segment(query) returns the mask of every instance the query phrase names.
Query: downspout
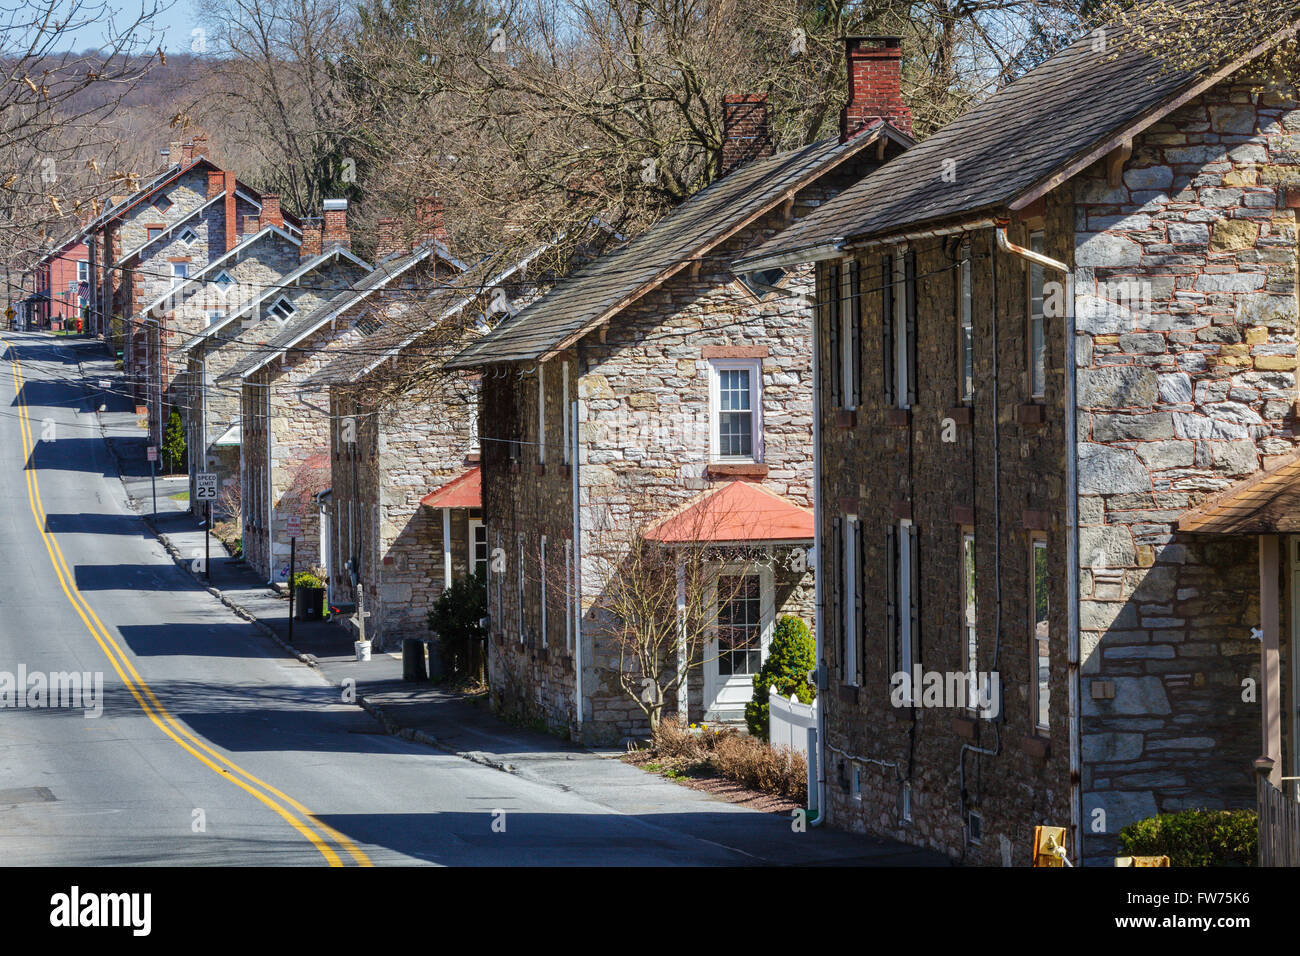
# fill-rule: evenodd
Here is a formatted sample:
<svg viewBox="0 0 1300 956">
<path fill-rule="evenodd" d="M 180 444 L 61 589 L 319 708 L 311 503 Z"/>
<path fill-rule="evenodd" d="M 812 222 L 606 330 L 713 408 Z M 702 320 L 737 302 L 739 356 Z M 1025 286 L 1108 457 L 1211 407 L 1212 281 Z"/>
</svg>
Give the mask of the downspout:
<svg viewBox="0 0 1300 956">
<path fill-rule="evenodd" d="M 572 510 L 573 610 L 574 623 L 575 721 L 578 741 L 582 742 L 582 726 L 584 707 L 582 650 L 583 644 L 582 587 L 582 547 L 581 540 L 582 528 L 580 504 L 579 461 L 579 414 L 582 401 L 575 397 L 571 403 L 570 455 Z M 575 352 L 575 359 L 576 383 L 581 377 L 581 365 L 580 352 Z"/>
<path fill-rule="evenodd" d="M 821 405 L 819 364 L 820 356 L 815 277 L 816 269 L 814 265 L 814 291 L 811 323 L 812 329 L 812 392 L 814 409 L 813 422 L 813 483 L 814 543 L 813 547 L 815 659 L 818 671 L 816 704 L 817 770 L 816 788 L 817 814 L 808 824 L 812 827 L 820 827 L 827 818 L 826 785 L 825 698 L 827 689 L 823 619 L 824 590 L 823 585 L 823 549 L 820 545 L 822 526 L 822 498 L 820 464 L 822 460 L 820 416 L 817 412 Z"/>
<path fill-rule="evenodd" d="M 1082 812 L 1080 718 L 1080 657 L 1078 612 L 1079 582 L 1077 497 L 1076 372 L 1074 310 L 1071 302 L 1066 310 L 1064 335 L 1065 383 L 1064 409 L 1065 415 L 1066 477 L 1067 637 L 1068 641 L 1067 678 L 1069 742 L 1070 844 L 1076 866 L 1081 863 Z M 1014 244 L 1007 237 L 1007 220 L 1000 220 L 996 229 L 998 246 L 1004 251 L 1063 274 L 1069 279 L 1072 270 L 1068 264 Z"/>
</svg>

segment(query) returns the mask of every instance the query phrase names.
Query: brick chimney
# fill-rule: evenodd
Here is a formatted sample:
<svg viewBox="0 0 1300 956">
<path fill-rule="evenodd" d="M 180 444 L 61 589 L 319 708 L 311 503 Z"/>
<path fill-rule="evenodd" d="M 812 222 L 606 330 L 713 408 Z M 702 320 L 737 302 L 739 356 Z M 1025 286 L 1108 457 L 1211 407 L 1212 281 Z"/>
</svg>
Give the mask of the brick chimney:
<svg viewBox="0 0 1300 956">
<path fill-rule="evenodd" d="M 300 247 L 300 259 L 305 260 L 313 258 L 321 254 L 322 250 L 322 235 L 323 223 L 319 217 L 310 217 L 302 219 L 302 239 Z"/>
<path fill-rule="evenodd" d="M 411 242 L 411 251 L 430 240 L 435 240 L 446 244 L 448 238 L 444 222 L 443 200 L 439 197 L 420 197 L 416 202 L 417 231 Z"/>
<path fill-rule="evenodd" d="M 196 159 L 202 157 L 208 156 L 209 152 L 209 144 L 206 134 L 198 134 L 194 136 L 192 146 L 192 157 Z"/>
<path fill-rule="evenodd" d="M 738 167 L 754 159 L 773 155 L 774 149 L 769 130 L 767 99 L 766 94 L 730 94 L 723 97 L 723 129 L 718 177 L 723 177 Z"/>
<path fill-rule="evenodd" d="M 405 246 L 402 240 L 399 219 L 389 217 L 378 220 L 374 256 L 375 261 L 381 260 L 392 254 L 404 251 Z"/>
<path fill-rule="evenodd" d="M 251 236 L 260 230 L 261 223 L 258 216 L 250 215 L 245 215 L 243 221 L 243 228 L 240 234 L 243 237 Z"/>
<path fill-rule="evenodd" d="M 207 186 L 205 198 L 212 199 L 225 192 L 225 172 L 222 170 L 208 170 Z"/>
<path fill-rule="evenodd" d="M 260 225 L 263 229 L 268 226 L 285 227 L 280 202 L 281 197 L 277 194 L 262 194 L 262 206 L 260 218 Z"/>
<path fill-rule="evenodd" d="M 350 239 L 347 227 L 347 215 L 348 201 L 344 199 L 326 199 L 323 204 L 323 214 L 322 251 L 329 251 L 336 248 L 350 249 Z"/>
<path fill-rule="evenodd" d="M 912 130 L 912 115 L 901 95 L 901 41 L 899 37 L 845 37 L 845 51 L 848 80 L 849 99 L 841 113 L 841 142 L 845 142 L 877 119 L 885 119 L 897 128 L 909 134 Z"/>
</svg>

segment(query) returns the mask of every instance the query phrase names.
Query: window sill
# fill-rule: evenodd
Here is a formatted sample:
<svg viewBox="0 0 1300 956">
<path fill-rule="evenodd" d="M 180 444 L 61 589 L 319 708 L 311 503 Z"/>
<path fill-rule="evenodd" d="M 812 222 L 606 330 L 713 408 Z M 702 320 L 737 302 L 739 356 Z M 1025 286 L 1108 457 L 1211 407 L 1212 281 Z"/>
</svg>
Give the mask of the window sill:
<svg viewBox="0 0 1300 956">
<path fill-rule="evenodd" d="M 911 423 L 911 408 L 892 408 L 887 411 L 886 420 L 887 425 L 895 427 L 908 427 Z"/>
<path fill-rule="evenodd" d="M 735 463 L 715 462 L 707 465 L 706 474 L 710 476 L 722 476 L 765 477 L 769 471 L 769 466 L 764 463 Z"/>
<path fill-rule="evenodd" d="M 1019 424 L 1026 425 L 1041 424 L 1045 422 L 1045 406 L 1037 403 L 1019 404 L 1016 409 L 1016 419 Z"/>
<path fill-rule="evenodd" d="M 946 417 L 950 418 L 956 425 L 963 426 L 967 426 L 973 424 L 973 408 L 969 405 L 962 404 L 949 408 L 946 413 Z"/>
</svg>

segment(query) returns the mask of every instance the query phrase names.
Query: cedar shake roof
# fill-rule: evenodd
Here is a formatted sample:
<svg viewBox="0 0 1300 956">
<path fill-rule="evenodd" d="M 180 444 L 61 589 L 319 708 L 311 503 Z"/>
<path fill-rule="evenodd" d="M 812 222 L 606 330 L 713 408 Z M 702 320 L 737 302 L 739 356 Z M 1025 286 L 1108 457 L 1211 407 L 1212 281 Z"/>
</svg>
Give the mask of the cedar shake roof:
<svg viewBox="0 0 1300 956">
<path fill-rule="evenodd" d="M 1297 30 L 1294 22 L 1282 25 L 1250 54 L 1217 70 L 1185 71 L 1162 70 L 1156 58 L 1132 47 L 1131 32 L 1117 29 L 1106 32 L 1105 52 L 1096 52 L 1091 32 L 1002 89 L 919 144 L 900 155 L 735 263 L 740 270 L 805 260 L 814 249 L 816 258 L 830 258 L 852 243 L 994 216 L 1024 207 Z"/>
<path fill-rule="evenodd" d="M 432 508 L 480 508 L 482 504 L 481 481 L 481 468 L 476 466 L 466 471 L 438 489 L 421 499 L 421 505 Z"/>
<path fill-rule="evenodd" d="M 814 536 L 814 517 L 812 512 L 793 503 L 758 484 L 742 481 L 734 481 L 706 492 L 684 508 L 654 525 L 644 534 L 647 540 L 665 544 L 766 542 L 811 540 Z"/>
<path fill-rule="evenodd" d="M 1178 530 L 1186 532 L 1222 534 L 1300 533 L 1300 451 L 1271 468 L 1245 479 L 1183 514 L 1178 520 Z"/>
<path fill-rule="evenodd" d="M 538 360 L 567 347 L 587 331 L 605 321 L 756 218 L 764 214 L 826 172 L 883 138 L 906 148 L 913 140 L 879 119 L 842 145 L 837 137 L 745 164 L 697 193 L 629 243 L 594 260 L 557 285 L 553 290 L 498 326 L 448 364 L 453 368 L 473 368 L 496 363 Z"/>
</svg>

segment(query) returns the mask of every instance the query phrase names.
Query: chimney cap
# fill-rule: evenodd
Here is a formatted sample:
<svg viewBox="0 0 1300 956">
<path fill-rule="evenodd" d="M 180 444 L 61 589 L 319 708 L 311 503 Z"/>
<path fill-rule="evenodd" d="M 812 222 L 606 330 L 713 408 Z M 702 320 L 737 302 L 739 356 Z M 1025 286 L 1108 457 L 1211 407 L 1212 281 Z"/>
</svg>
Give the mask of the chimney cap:
<svg viewBox="0 0 1300 956">
<path fill-rule="evenodd" d="M 880 41 L 881 45 L 885 47 L 901 47 L 902 39 L 901 35 L 845 35 L 843 38 L 846 44 L 851 44 L 860 43 L 866 41 Z"/>
<path fill-rule="evenodd" d="M 348 207 L 348 199 L 327 199 L 323 201 L 323 211 L 333 211 L 346 210 Z"/>
</svg>

